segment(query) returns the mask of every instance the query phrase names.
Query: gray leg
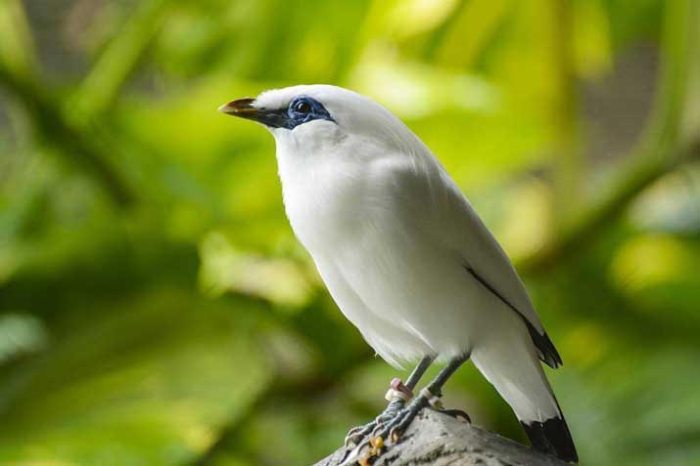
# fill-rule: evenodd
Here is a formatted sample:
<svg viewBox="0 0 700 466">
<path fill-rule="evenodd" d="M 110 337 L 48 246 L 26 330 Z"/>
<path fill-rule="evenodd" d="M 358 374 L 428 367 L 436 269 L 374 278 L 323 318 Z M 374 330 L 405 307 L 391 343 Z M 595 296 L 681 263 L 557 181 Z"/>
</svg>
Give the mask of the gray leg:
<svg viewBox="0 0 700 466">
<path fill-rule="evenodd" d="M 382 444 L 384 440 L 394 440 L 399 438 L 401 434 L 405 431 L 419 412 L 430 404 L 429 395 L 437 397 L 441 396 L 443 387 L 446 382 L 462 364 L 469 359 L 469 354 L 465 354 L 451 359 L 446 367 L 441 370 L 438 374 L 419 395 L 415 397 L 407 407 L 403 408 L 399 414 L 393 417 L 390 421 L 374 431 L 374 437 L 379 439 Z"/>
<path fill-rule="evenodd" d="M 407 380 L 405 384 L 408 388 L 413 389 L 427 370 L 434 360 L 434 356 L 425 356 L 414 369 Z"/>
<path fill-rule="evenodd" d="M 447 366 L 441 370 L 435 378 L 430 382 L 426 388 L 435 396 L 442 396 L 442 389 L 444 385 L 457 369 L 469 359 L 470 355 L 465 353 L 464 355 L 453 358 L 449 361 Z"/>
<path fill-rule="evenodd" d="M 346 436 L 345 441 L 345 445 L 356 444 L 373 431 L 399 414 L 404 407 L 406 402 L 402 399 L 397 398 L 390 401 L 385 410 L 381 413 L 372 421 L 365 425 L 356 427 L 350 430 Z M 418 364 L 411 373 L 404 385 L 411 390 L 415 387 L 421 378 L 434 360 L 434 356 L 425 356 Z"/>
</svg>

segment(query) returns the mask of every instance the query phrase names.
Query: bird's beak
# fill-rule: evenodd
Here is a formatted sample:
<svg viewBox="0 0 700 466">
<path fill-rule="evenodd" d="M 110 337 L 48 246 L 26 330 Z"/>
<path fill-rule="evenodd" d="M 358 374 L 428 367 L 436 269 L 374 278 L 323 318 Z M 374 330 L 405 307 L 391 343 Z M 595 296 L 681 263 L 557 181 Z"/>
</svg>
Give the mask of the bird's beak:
<svg viewBox="0 0 700 466">
<path fill-rule="evenodd" d="M 256 116 L 260 112 L 252 105 L 255 99 L 249 98 L 242 98 L 230 102 L 219 107 L 219 111 L 225 114 L 248 119 L 256 120 Z"/>
<path fill-rule="evenodd" d="M 232 101 L 219 107 L 219 111 L 225 114 L 255 121 L 261 123 L 269 128 L 279 128 L 281 127 L 290 129 L 294 126 L 289 124 L 291 124 L 285 108 L 279 109 L 268 109 L 254 106 L 255 99 L 249 98 L 245 98 Z"/>
</svg>

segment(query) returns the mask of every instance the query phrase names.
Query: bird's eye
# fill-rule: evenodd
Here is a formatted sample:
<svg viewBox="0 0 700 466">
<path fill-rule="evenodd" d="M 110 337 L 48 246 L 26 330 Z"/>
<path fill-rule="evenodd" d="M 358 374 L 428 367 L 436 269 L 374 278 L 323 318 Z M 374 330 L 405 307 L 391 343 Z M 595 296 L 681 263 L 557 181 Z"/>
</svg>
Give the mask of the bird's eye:
<svg viewBox="0 0 700 466">
<path fill-rule="evenodd" d="M 297 96 L 288 103 L 285 109 L 279 109 L 286 114 L 282 116 L 288 129 L 292 129 L 302 124 L 318 120 L 323 120 L 335 122 L 329 113 L 320 102 L 309 96 Z"/>
<path fill-rule="evenodd" d="M 304 100 L 301 100 L 294 103 L 293 108 L 294 111 L 301 114 L 306 114 L 310 113 L 312 109 L 310 103 Z"/>
</svg>

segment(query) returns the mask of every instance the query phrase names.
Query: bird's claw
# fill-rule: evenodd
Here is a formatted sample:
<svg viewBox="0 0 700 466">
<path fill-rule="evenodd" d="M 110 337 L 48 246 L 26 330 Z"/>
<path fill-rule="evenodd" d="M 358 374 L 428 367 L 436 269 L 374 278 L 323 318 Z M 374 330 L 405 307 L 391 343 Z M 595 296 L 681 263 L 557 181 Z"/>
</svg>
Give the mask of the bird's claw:
<svg viewBox="0 0 700 466">
<path fill-rule="evenodd" d="M 471 419 L 468 413 L 462 410 L 458 409 L 442 409 L 438 411 L 445 414 L 446 414 L 454 418 L 470 424 L 471 424 Z"/>
<path fill-rule="evenodd" d="M 358 445 L 362 440 L 369 436 L 370 438 L 375 437 L 375 431 L 381 427 L 384 423 L 388 422 L 396 416 L 403 408 L 403 402 L 393 402 L 388 405 L 386 409 L 373 420 L 366 424 L 352 428 L 346 435 L 344 444 L 346 448 L 349 447 Z"/>
<path fill-rule="evenodd" d="M 403 432 L 400 428 L 395 427 L 390 430 L 389 434 L 389 438 L 390 438 L 392 443 L 397 444 L 401 439 L 402 434 L 403 436 Z"/>
<path fill-rule="evenodd" d="M 376 437 L 376 434 L 383 424 L 391 420 L 396 414 L 386 412 L 381 414 L 375 419 L 364 425 L 352 428 L 345 437 L 345 446 L 348 447 L 358 445 L 363 439 Z"/>
<path fill-rule="evenodd" d="M 349 464 L 351 460 L 353 464 L 358 464 L 361 466 L 370 466 L 375 460 L 378 457 L 382 454 L 385 448 L 385 443 L 383 437 L 376 437 L 368 436 L 353 450 L 353 454 L 362 456 L 356 456 L 354 460 L 350 459 L 345 461 L 342 465 Z"/>
<path fill-rule="evenodd" d="M 350 447 L 355 446 L 367 436 L 371 432 L 375 429 L 377 422 L 375 419 L 367 424 L 361 426 L 357 426 L 351 429 L 346 435 L 344 443 L 346 448 Z"/>
<path fill-rule="evenodd" d="M 409 406 L 402 409 L 387 422 L 380 424 L 375 427 L 370 435 L 369 445 L 377 445 L 378 440 L 383 449 L 387 443 L 391 444 L 398 444 L 403 434 L 421 409 L 428 405 L 427 400 L 422 398 L 416 398 Z M 370 454 L 377 452 L 382 449 L 370 450 Z"/>
<path fill-rule="evenodd" d="M 346 441 L 347 439 L 347 438 L 352 436 L 354 435 L 365 427 L 366 426 L 355 426 L 349 430 L 346 436 Z"/>
</svg>

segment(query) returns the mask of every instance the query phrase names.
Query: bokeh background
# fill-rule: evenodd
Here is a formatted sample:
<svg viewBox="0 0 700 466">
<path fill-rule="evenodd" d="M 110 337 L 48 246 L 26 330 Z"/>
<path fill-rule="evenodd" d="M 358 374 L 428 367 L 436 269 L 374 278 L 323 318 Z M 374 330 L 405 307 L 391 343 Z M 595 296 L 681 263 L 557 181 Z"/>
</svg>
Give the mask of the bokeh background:
<svg viewBox="0 0 700 466">
<path fill-rule="evenodd" d="M 0 465 L 113 466 L 233 466 L 311 464 L 338 446 L 348 428 L 370 419 L 382 408 L 386 383 L 397 373 L 376 357 L 337 310 L 284 217 L 271 136 L 259 126 L 216 113 L 219 104 L 267 89 L 300 83 L 336 83 L 370 95 L 399 115 L 437 154 L 514 259 L 566 364 L 561 370 L 548 372 L 568 419 L 585 465 L 700 465 L 700 2 L 693 0 L 338 0 L 0 0 Z M 525 438 L 508 407 L 470 365 L 449 383 L 445 403 L 468 410 L 476 423 L 521 441 Z"/>
</svg>

